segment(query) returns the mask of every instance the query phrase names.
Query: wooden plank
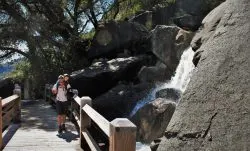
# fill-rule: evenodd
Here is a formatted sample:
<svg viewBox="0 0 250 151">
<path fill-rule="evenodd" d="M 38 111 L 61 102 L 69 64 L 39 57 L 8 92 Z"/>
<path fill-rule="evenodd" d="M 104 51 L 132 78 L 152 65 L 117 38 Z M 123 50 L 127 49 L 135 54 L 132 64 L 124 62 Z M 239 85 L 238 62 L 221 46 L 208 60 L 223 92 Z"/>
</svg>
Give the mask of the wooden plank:
<svg viewBox="0 0 250 151">
<path fill-rule="evenodd" d="M 3 125 L 3 128 L 9 125 L 10 125 L 11 122 L 14 116 L 15 109 L 14 111 L 14 109 L 16 108 L 13 108 L 11 109 L 7 112 L 4 114 L 2 118 L 3 122 L 1 123 L 3 123 L 2 127 Z"/>
<path fill-rule="evenodd" d="M 79 127 L 80 127 L 80 120 L 79 116 L 78 118 L 79 114 L 74 111 L 71 113 L 73 114 L 76 121 Z M 78 116 L 76 115 L 78 114 Z"/>
<path fill-rule="evenodd" d="M 71 104 L 71 110 L 76 112 L 79 116 L 78 117 L 80 120 L 80 112 L 79 108 L 80 108 L 78 104 L 74 101 L 72 101 Z"/>
<path fill-rule="evenodd" d="M 74 99 L 76 103 L 80 106 L 81 104 L 81 98 L 77 96 L 74 98 Z"/>
<path fill-rule="evenodd" d="M 13 95 L 11 96 L 6 98 L 2 100 L 2 107 L 5 107 L 6 106 L 13 101 L 18 99 L 20 97 L 17 95 Z"/>
<path fill-rule="evenodd" d="M 9 141 L 4 150 L 11 150 L 22 151 L 35 150 L 62 151 L 71 151 L 80 150 L 79 137 L 78 133 L 73 123 L 70 123 L 67 118 L 66 126 L 69 131 L 61 134 L 63 135 L 58 135 L 57 129 L 58 130 L 56 122 L 56 115 L 55 109 L 51 108 L 48 102 L 35 100 L 26 103 L 22 108 L 22 113 L 23 117 L 29 117 L 27 118 L 23 118 L 21 126 L 15 134 Z"/>
<path fill-rule="evenodd" d="M 82 131 L 82 135 L 83 135 L 91 150 L 92 151 L 101 151 L 101 150 L 93 138 L 87 130 L 83 132 Z"/>
<path fill-rule="evenodd" d="M 9 126 L 8 127 L 3 133 L 3 149 L 5 147 L 14 135 L 20 126 L 20 124 L 12 124 Z M 27 141 L 26 139 L 25 141 Z"/>
<path fill-rule="evenodd" d="M 110 142 L 109 151 L 135 151 L 136 147 L 136 127 L 132 122 L 125 118 L 118 118 L 109 123 L 111 124 L 110 131 L 111 136 L 110 137 Z"/>
<path fill-rule="evenodd" d="M 16 123 L 20 123 L 21 121 L 21 88 L 17 89 L 14 89 L 13 93 L 14 91 L 14 95 L 15 94 L 19 96 L 15 102 L 15 104 L 13 108 L 14 108 L 14 113 L 13 122 Z"/>
<path fill-rule="evenodd" d="M 15 111 L 14 109 L 16 108 L 12 108 L 6 112 L 4 112 L 6 113 L 2 115 L 3 122 L 6 122 L 4 121 L 11 117 L 12 118 L 13 118 Z"/>
<path fill-rule="evenodd" d="M 75 110 L 72 111 L 74 112 L 72 112 L 75 117 L 76 115 L 76 117 L 80 122 L 80 117 L 79 113 Z"/>
<path fill-rule="evenodd" d="M 100 128 L 109 138 L 110 135 L 110 122 L 107 120 L 101 115 L 92 108 L 87 104 L 82 108 L 86 113 Z"/>
<path fill-rule="evenodd" d="M 80 113 L 80 131 L 79 133 L 81 134 L 80 137 L 80 146 L 85 150 L 92 150 L 89 147 L 89 146 L 83 136 L 82 133 L 84 130 L 85 132 L 87 128 L 91 126 L 91 119 L 82 109 L 86 104 L 91 105 L 92 103 L 92 102 L 91 98 L 87 97 L 82 97 L 80 100 L 80 109 L 79 107 Z"/>
<path fill-rule="evenodd" d="M 15 101 L 13 101 L 9 103 L 4 107 L 2 109 L 3 114 L 4 114 L 9 110 L 14 107 L 15 103 Z"/>
</svg>

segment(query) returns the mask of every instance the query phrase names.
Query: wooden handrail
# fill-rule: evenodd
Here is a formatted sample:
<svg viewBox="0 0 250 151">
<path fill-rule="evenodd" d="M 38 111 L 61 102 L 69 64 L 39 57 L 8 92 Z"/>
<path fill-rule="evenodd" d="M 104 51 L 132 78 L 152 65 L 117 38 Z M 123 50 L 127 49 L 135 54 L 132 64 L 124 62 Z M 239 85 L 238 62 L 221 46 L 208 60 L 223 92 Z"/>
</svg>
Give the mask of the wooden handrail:
<svg viewBox="0 0 250 151">
<path fill-rule="evenodd" d="M 2 135 L 3 129 L 10 125 L 12 121 L 15 123 L 20 123 L 21 121 L 21 104 L 20 106 L 21 100 L 21 91 L 20 87 L 16 87 L 13 92 L 15 94 L 4 99 L 1 99 L 0 97 L 0 106 L 1 104 L 0 111 L 0 151 L 4 146 L 3 141 L 3 137 Z"/>
<path fill-rule="evenodd" d="M 91 119 L 92 120 L 96 123 L 105 134 L 109 137 L 110 135 L 110 122 L 107 120 L 92 108 L 87 104 L 81 109 L 85 111 L 85 112 Z"/>
<path fill-rule="evenodd" d="M 104 134 L 108 136 L 109 140 L 109 151 L 135 151 L 136 143 L 136 127 L 132 122 L 125 118 L 117 118 L 110 122 L 101 115 L 90 106 L 92 106 L 92 102 L 91 98 L 87 97 L 81 97 L 76 96 L 75 98 L 74 96 L 74 102 L 77 107 L 72 110 L 71 110 L 76 122 L 80 129 L 80 142 L 81 146 L 84 150 L 99 151 L 101 150 L 88 130 L 89 127 L 91 127 L 91 121 L 92 121 L 101 129 Z M 51 86 L 47 85 L 45 87 L 45 98 L 47 99 L 49 95 L 49 100 L 51 100 Z M 78 113 L 76 111 L 77 109 Z"/>
<path fill-rule="evenodd" d="M 19 96 L 15 94 L 16 95 L 13 95 L 9 97 L 2 100 L 2 108 L 13 102 L 15 100 L 19 98 Z"/>
<path fill-rule="evenodd" d="M 94 121 L 99 127 L 109 138 L 109 151 L 135 151 L 136 143 L 136 127 L 132 122 L 125 118 L 117 118 L 110 122 L 97 112 L 91 107 L 91 102 L 92 100 L 88 97 L 82 97 L 81 100 L 81 105 L 80 110 L 81 108 L 80 120 L 82 125 L 80 125 L 80 131 L 83 135 L 83 136 L 80 140 L 81 142 L 85 140 L 82 139 L 84 138 L 91 150 L 98 150 L 98 148 L 96 148 L 95 142 L 90 143 L 89 140 L 93 141 L 93 139 L 88 137 L 91 134 L 88 134 L 87 127 L 86 125 L 91 126 L 88 124 L 90 120 Z"/>
<path fill-rule="evenodd" d="M 74 99 L 76 103 L 80 106 L 81 104 L 81 97 L 80 99 L 77 95 Z"/>
</svg>

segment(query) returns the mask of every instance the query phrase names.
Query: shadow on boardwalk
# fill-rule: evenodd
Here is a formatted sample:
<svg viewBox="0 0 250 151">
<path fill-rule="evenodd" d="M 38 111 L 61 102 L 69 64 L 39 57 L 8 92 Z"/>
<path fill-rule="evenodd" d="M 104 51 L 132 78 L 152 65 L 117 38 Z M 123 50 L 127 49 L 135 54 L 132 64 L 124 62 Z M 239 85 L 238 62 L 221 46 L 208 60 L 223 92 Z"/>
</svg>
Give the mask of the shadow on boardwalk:
<svg viewBox="0 0 250 151">
<path fill-rule="evenodd" d="M 56 110 L 49 104 L 43 100 L 33 100 L 35 101 L 22 100 L 22 121 L 21 126 L 10 140 L 4 149 L 4 150 L 23 151 L 32 150 L 56 150 L 61 151 L 76 150 L 80 150 L 79 139 L 79 135 L 73 123 L 72 123 L 67 120 L 66 126 L 68 131 L 58 135 L 57 130 L 58 130 L 56 118 Z"/>
</svg>

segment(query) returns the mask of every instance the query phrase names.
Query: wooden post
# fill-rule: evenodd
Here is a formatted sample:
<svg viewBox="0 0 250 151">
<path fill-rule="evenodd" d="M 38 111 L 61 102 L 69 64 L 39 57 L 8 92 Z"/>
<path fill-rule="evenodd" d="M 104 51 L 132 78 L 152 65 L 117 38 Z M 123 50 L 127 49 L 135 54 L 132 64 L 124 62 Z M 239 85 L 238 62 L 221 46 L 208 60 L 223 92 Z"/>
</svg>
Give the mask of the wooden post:
<svg viewBox="0 0 250 151">
<path fill-rule="evenodd" d="M 109 151 L 135 151 L 136 147 L 136 127 L 132 122 L 125 118 L 116 118 L 118 119 L 114 119 L 110 124 L 110 134 L 109 143 L 110 141 Z"/>
<path fill-rule="evenodd" d="M 15 86 L 15 90 L 14 88 L 13 93 L 19 96 L 20 97 L 16 100 L 15 101 L 15 107 L 14 105 L 15 111 L 14 110 L 15 114 L 14 113 L 15 117 L 13 118 L 13 122 L 16 123 L 20 123 L 21 121 L 21 89 L 19 85 L 17 83 Z"/>
<path fill-rule="evenodd" d="M 83 137 L 82 132 L 91 125 L 91 119 L 82 109 L 84 106 L 85 105 L 87 104 L 91 106 L 92 105 L 92 101 L 90 97 L 83 97 L 81 98 L 80 107 L 80 131 L 79 136 L 80 134 L 80 143 L 82 148 L 84 147 L 85 143 L 83 141 L 84 138 Z"/>
<path fill-rule="evenodd" d="M 2 118 L 2 100 L 0 96 L 0 151 L 2 148 L 2 138 L 3 140 L 2 135 L 2 123 L 3 125 Z"/>
</svg>

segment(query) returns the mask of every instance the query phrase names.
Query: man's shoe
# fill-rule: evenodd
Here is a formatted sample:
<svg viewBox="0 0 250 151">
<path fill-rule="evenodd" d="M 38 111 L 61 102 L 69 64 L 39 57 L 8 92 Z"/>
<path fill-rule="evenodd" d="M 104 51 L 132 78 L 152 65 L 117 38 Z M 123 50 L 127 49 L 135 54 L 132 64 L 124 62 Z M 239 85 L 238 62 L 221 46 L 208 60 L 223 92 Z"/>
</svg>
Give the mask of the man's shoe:
<svg viewBox="0 0 250 151">
<path fill-rule="evenodd" d="M 62 124 L 62 129 L 63 131 L 67 131 L 66 126 L 65 128 L 65 124 Z"/>
<path fill-rule="evenodd" d="M 60 125 L 58 129 L 58 133 L 61 134 L 62 132 L 62 126 Z"/>
</svg>

